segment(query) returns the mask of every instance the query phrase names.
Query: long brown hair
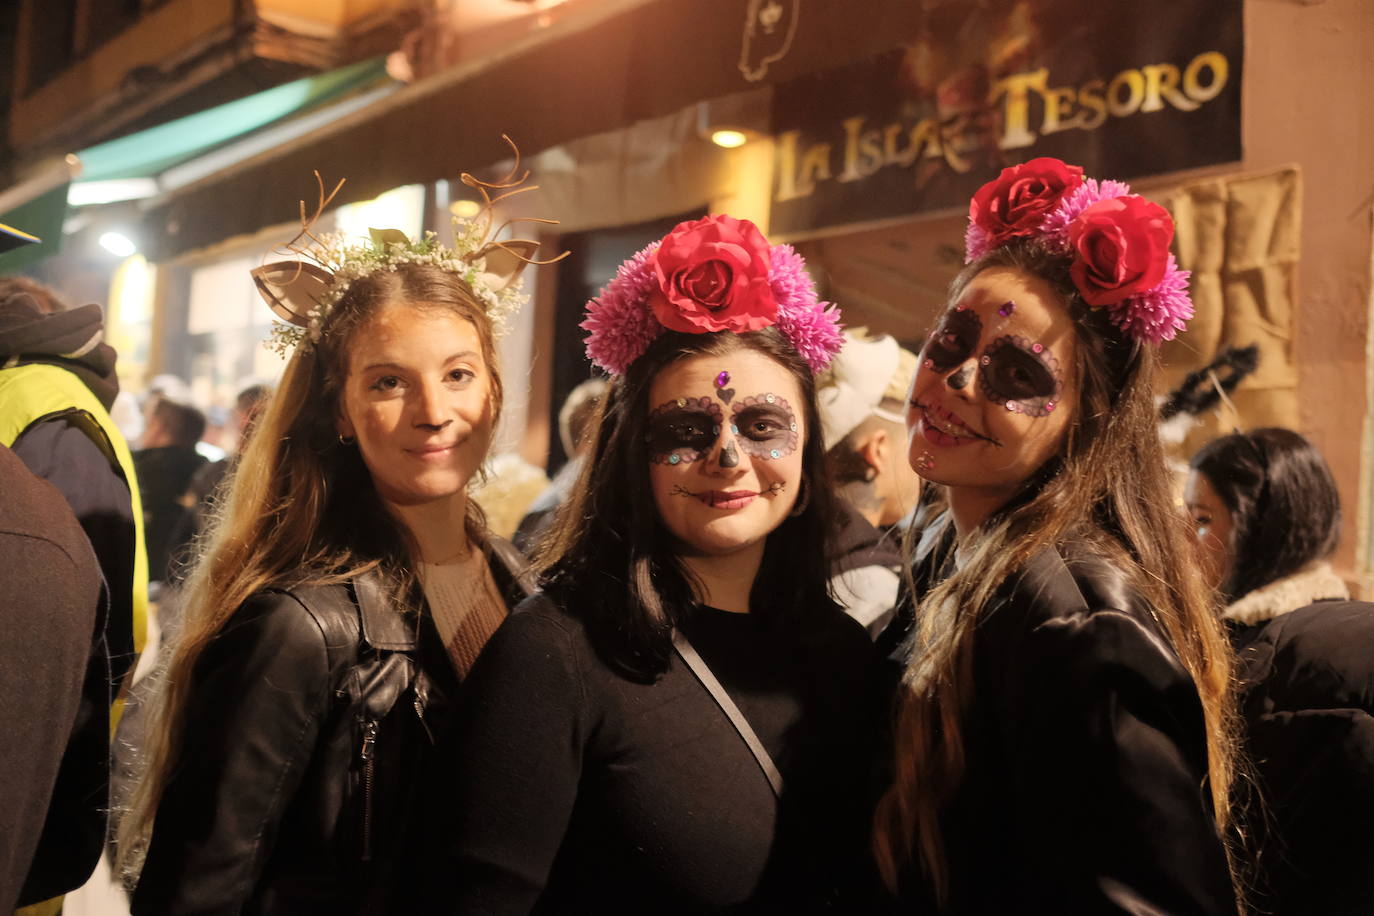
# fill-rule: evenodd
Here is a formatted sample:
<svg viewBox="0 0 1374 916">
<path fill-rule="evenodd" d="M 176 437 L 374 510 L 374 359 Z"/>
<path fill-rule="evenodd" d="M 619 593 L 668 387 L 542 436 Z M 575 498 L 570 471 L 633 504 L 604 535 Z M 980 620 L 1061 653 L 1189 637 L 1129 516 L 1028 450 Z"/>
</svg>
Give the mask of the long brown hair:
<svg viewBox="0 0 1374 916">
<path fill-rule="evenodd" d="M 491 325 L 481 304 L 460 278 L 434 266 L 405 264 L 355 280 L 327 316 L 317 345 L 298 349 L 288 364 L 281 383 L 251 435 L 234 474 L 218 518 L 186 583 L 183 626 L 162 673 L 147 736 L 143 771 L 118 833 L 120 863 L 129 879 L 138 871 L 162 792 L 181 755 L 187 703 L 193 670 L 202 652 L 244 602 L 264 588 L 337 583 L 372 570 L 380 574 L 397 608 L 413 606 L 412 537 L 385 508 L 356 447 L 339 442 L 335 427 L 352 338 L 379 311 L 394 302 L 447 311 L 474 324 L 490 378 L 493 424 L 499 416 L 503 396 Z M 469 499 L 465 526 L 476 544 L 484 540 L 485 525 L 477 505 Z"/>
<path fill-rule="evenodd" d="M 767 536 L 764 557 L 752 589 L 751 603 L 760 619 L 796 625 L 799 617 L 828 612 L 829 552 L 835 516 L 834 499 L 824 458 L 813 372 L 776 328 L 744 333 L 687 334 L 672 332 L 661 335 L 624 375 L 616 377 L 602 400 L 592 455 L 547 537 L 538 546 L 534 565 L 543 588 L 581 618 L 602 659 L 629 678 L 651 679 L 666 668 L 671 652 L 671 634 L 699 598 L 689 572 L 680 560 L 654 505 L 649 482 L 649 455 L 646 439 L 650 387 L 661 370 L 676 361 L 701 354 L 719 356 L 743 349 L 762 353 L 790 372 L 799 384 L 807 436 L 803 445 L 802 492 L 798 494 L 798 511 Z"/>
<path fill-rule="evenodd" d="M 1074 540 L 1127 571 L 1197 686 L 1205 716 L 1209 786 L 1218 832 L 1228 836 L 1231 790 L 1240 757 L 1232 692 L 1232 651 L 1194 556 L 1184 515 L 1173 505 L 1153 401 L 1158 358 L 1154 348 L 1131 344 L 1101 310 L 1087 307 L 1070 280 L 1067 260 L 1030 241 L 998 248 L 969 264 L 952 285 L 950 301 L 956 301 L 969 282 L 983 270 L 1004 266 L 1048 280 L 1070 313 L 1075 328 L 1077 375 L 1081 382 L 1077 410 L 1060 451 L 999 511 L 977 528 L 966 565 L 919 599 L 916 643 L 898 694 L 894 782 L 879 804 L 875 820 L 875 852 L 885 881 L 895 889 L 903 863 L 918 860 L 941 901 L 947 896 L 949 873 L 942 833 L 942 812 L 959 788 L 964 772 L 964 718 L 972 698 L 971 653 L 976 620 L 1000 587 L 1041 550 Z"/>
</svg>

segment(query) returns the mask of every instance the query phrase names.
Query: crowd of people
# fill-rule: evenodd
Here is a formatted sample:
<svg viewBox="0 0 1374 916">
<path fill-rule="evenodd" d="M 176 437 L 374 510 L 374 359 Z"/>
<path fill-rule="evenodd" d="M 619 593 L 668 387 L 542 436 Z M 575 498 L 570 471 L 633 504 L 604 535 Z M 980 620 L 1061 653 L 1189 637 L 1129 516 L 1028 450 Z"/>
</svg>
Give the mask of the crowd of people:
<svg viewBox="0 0 1374 916">
<path fill-rule="evenodd" d="M 1008 913 L 1349 914 L 1374 912 L 1374 606 L 1354 600 L 1330 565 L 1342 514 L 1331 472 L 1312 444 L 1288 429 L 1236 431 L 1196 453 L 1185 482 L 1170 473 L 1158 430 L 1159 343 L 1183 332 L 1192 309 L 1163 208 L 1053 158 L 1006 168 L 971 201 L 965 265 L 918 353 L 841 324 L 839 307 L 821 301 L 798 253 L 726 214 L 685 222 L 626 262 L 585 310 L 586 353 L 597 375 L 571 394 L 558 419 L 568 463 L 528 507 L 511 543 L 493 531 L 478 498 L 504 396 L 496 340 L 533 253 L 461 226 L 451 250 L 384 231 L 302 268 L 255 271 L 290 359 L 277 387 L 245 387 L 233 413 L 240 446 L 213 464 L 196 452 L 205 417 L 166 393 L 149 399 L 136 451 L 109 417 L 118 387 L 96 306 L 69 309 L 29 280 L 0 280 L 0 569 L 13 617 L 0 668 L 0 707 L 17 753 L 0 813 L 0 909 L 45 902 L 79 886 L 102 854 L 113 855 L 134 913 Z M 137 690 L 129 689 L 153 594 L 163 639 Z M 112 727 L 120 788 L 110 799 Z"/>
</svg>

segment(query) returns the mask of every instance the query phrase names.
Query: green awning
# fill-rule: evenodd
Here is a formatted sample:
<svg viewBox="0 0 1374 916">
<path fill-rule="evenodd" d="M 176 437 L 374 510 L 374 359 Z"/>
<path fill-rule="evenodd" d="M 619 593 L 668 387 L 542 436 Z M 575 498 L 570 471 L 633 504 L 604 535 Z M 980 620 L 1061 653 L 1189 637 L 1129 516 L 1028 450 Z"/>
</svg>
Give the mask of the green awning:
<svg viewBox="0 0 1374 916">
<path fill-rule="evenodd" d="M 65 183 L 11 210 L 0 219 L 3 223 L 40 238 L 40 242 L 21 246 L 0 254 L 0 276 L 18 272 L 59 250 L 62 238 L 62 230 L 67 208 L 66 198 L 69 186 Z"/>
<path fill-rule="evenodd" d="M 385 57 L 379 57 L 323 74 L 304 78 L 83 150 L 77 154 L 84 164 L 80 183 L 104 180 L 151 177 L 166 169 L 275 122 L 356 89 L 386 78 Z"/>
</svg>

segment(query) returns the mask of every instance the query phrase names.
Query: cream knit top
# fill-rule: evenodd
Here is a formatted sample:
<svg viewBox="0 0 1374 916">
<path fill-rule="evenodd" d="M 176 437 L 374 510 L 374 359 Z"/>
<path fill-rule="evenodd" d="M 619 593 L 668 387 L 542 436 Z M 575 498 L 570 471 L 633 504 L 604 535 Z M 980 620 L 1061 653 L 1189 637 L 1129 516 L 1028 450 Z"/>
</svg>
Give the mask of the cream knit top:
<svg viewBox="0 0 1374 916">
<path fill-rule="evenodd" d="M 439 635 L 460 677 L 465 678 L 481 650 L 508 613 L 506 605 L 493 579 L 485 552 L 476 547 L 458 560 L 440 565 L 420 563 L 420 579 Z"/>
</svg>

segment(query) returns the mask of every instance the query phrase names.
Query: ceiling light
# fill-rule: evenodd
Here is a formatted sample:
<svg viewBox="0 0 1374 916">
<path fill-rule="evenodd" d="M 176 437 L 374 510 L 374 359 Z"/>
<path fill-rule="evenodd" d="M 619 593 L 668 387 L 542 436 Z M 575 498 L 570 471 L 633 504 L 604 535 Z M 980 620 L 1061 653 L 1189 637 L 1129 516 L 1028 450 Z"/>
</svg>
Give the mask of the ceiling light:
<svg viewBox="0 0 1374 916">
<path fill-rule="evenodd" d="M 121 233 L 108 230 L 99 237 L 99 243 L 105 250 L 118 257 L 129 257 L 137 252 L 137 248 L 133 241 Z"/>
<path fill-rule="evenodd" d="M 717 146 L 728 149 L 733 149 L 744 145 L 748 139 L 744 132 L 732 129 L 720 129 L 712 131 L 711 140 Z"/>
</svg>

